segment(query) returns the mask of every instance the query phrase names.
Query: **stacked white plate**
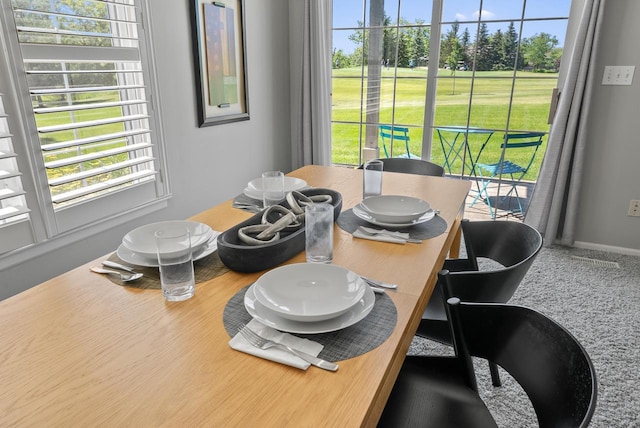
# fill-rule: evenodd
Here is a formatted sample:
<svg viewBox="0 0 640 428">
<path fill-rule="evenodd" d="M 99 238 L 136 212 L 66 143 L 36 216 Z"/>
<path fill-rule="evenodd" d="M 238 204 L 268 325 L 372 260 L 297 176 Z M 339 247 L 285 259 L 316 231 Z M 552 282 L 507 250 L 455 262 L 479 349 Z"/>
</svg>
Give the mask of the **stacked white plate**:
<svg viewBox="0 0 640 428">
<path fill-rule="evenodd" d="M 218 232 L 213 231 L 209 226 L 198 222 L 186 221 L 168 221 L 144 225 L 129 232 L 123 237 L 122 244 L 118 247 L 117 254 L 123 261 L 136 265 L 143 266 L 158 266 L 155 239 L 155 232 L 162 230 L 169 230 L 177 228 L 188 228 L 190 233 L 192 252 L 194 260 L 202 258 L 214 252 L 217 247 L 217 238 Z"/>
<path fill-rule="evenodd" d="M 353 213 L 358 217 L 372 224 L 387 227 L 407 227 L 422 223 L 432 219 L 435 214 L 428 202 L 421 199 L 407 196 L 391 195 L 381 195 L 367 198 L 353 208 Z"/>
<path fill-rule="evenodd" d="M 363 319 L 373 308 L 375 297 L 373 292 L 360 276 L 344 268 L 330 264 L 301 263 L 282 266 L 265 273 L 247 290 L 244 300 L 245 307 L 251 316 L 264 324 L 279 330 L 293 333 L 314 334 L 343 329 Z"/>
<path fill-rule="evenodd" d="M 247 185 L 243 192 L 247 196 L 251 198 L 261 200 L 263 199 L 262 178 L 257 178 L 250 181 Z M 299 190 L 305 188 L 307 185 L 306 181 L 298 178 L 286 176 L 284 178 L 284 190 L 285 194 L 290 193 L 288 192 Z"/>
</svg>

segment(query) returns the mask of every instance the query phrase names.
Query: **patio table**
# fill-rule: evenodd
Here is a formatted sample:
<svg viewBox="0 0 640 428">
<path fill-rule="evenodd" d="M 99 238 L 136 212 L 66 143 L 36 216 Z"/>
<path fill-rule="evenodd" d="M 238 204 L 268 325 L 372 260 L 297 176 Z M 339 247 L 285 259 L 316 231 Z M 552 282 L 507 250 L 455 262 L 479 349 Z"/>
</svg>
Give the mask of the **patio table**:
<svg viewBox="0 0 640 428">
<path fill-rule="evenodd" d="M 465 172 L 465 168 L 469 168 L 469 174 L 476 178 L 475 165 L 482 150 L 487 144 L 494 132 L 493 130 L 480 128 L 469 128 L 448 126 L 446 127 L 437 127 L 436 129 L 444 155 L 444 166 L 449 175 L 453 174 L 452 168 L 456 160 L 462 160 L 462 169 L 460 175 L 464 176 Z M 480 147 L 475 153 L 472 153 L 471 147 L 469 139 L 469 135 L 478 135 L 482 137 Z"/>
<path fill-rule="evenodd" d="M 268 361 L 230 349 L 222 313 L 232 297 L 263 274 L 229 271 L 197 283 L 195 297 L 183 302 L 165 302 L 159 289 L 119 286 L 103 276 L 91 273 L 88 268 L 110 257 L 110 253 L 0 303 L 0 426 L 185 426 L 244 427 L 251 426 L 340 427 L 375 426 L 397 376 L 435 282 L 436 275 L 457 238 L 465 199 L 471 184 L 464 180 L 393 173 L 384 173 L 383 193 L 402 194 L 427 199 L 447 224 L 447 231 L 420 244 L 399 245 L 354 238 L 336 225 L 334 229 L 334 263 L 366 276 L 398 284 L 398 291 L 387 291 L 398 315 L 389 337 L 373 350 L 339 362 L 338 372 L 329 372 L 312 367 L 305 371 Z M 335 189 L 343 195 L 343 209 L 350 209 L 362 199 L 362 171 L 343 167 L 306 166 L 289 174 L 306 180 L 310 186 Z M 189 218 L 221 232 L 253 215 L 232 207 L 232 199 Z M 304 251 L 285 263 L 304 262 Z"/>
</svg>

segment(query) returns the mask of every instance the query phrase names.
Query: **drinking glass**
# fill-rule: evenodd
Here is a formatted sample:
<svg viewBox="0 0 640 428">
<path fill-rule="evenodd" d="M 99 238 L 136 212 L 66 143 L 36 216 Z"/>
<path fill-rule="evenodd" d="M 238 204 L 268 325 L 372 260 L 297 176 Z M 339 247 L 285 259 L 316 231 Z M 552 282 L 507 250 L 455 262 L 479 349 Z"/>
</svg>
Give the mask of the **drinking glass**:
<svg viewBox="0 0 640 428">
<path fill-rule="evenodd" d="M 363 171 L 363 199 L 374 196 L 380 196 L 382 192 L 383 164 L 382 160 L 372 160 L 364 164 Z"/>
<path fill-rule="evenodd" d="M 162 292 L 167 301 L 182 301 L 191 298 L 195 293 L 195 281 L 190 238 L 190 233 L 188 228 L 177 227 L 160 230 L 155 232 L 155 236 Z"/>
<path fill-rule="evenodd" d="M 263 198 L 263 207 L 266 208 L 279 203 L 285 198 L 284 191 L 284 174 L 280 171 L 267 171 L 262 174 Z"/>
<path fill-rule="evenodd" d="M 305 206 L 305 239 L 306 261 L 313 263 L 331 263 L 333 258 L 333 236 L 334 214 L 334 208 L 331 204 L 325 203 L 317 203 Z"/>
</svg>

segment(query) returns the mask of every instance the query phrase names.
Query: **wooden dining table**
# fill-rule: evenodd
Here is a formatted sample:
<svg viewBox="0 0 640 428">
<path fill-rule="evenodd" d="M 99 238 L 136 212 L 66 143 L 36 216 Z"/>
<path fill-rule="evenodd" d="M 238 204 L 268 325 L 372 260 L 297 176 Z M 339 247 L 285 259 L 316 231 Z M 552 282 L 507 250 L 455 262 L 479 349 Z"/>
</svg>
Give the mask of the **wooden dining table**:
<svg viewBox="0 0 640 428">
<path fill-rule="evenodd" d="M 229 346 L 230 337 L 223 325 L 223 309 L 233 295 L 265 272 L 243 273 L 233 271 L 197 284 L 194 298 L 181 302 L 165 302 L 161 291 L 116 285 L 106 277 L 90 272 L 89 267 L 107 259 L 106 255 L 0 302 L 0 426 L 75 427 L 103 426 L 310 427 L 339 427 L 376 426 L 435 284 L 436 275 L 448 254 L 459 244 L 459 227 L 470 183 L 464 180 L 384 172 L 383 193 L 419 197 L 429 202 L 448 225 L 445 232 L 420 244 L 397 244 L 356 238 L 336 225 L 334 229 L 334 264 L 372 278 L 398 284 L 397 290 L 386 291 L 398 311 L 396 324 L 388 338 L 378 347 L 357 357 L 341 361 L 337 373 L 311 367 L 305 371 L 236 351 Z M 306 166 L 287 174 L 305 180 L 310 186 L 340 191 L 345 212 L 362 199 L 362 170 L 343 167 Z M 189 218 L 221 232 L 254 215 L 232 207 L 232 199 Z M 284 263 L 305 262 L 304 251 Z"/>
</svg>

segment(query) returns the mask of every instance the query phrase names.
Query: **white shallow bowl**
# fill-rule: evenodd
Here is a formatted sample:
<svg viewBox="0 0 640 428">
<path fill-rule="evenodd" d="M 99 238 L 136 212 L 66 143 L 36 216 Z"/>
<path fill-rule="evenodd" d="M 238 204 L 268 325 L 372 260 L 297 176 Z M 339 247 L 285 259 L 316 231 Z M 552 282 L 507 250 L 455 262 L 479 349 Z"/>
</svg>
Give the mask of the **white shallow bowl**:
<svg viewBox="0 0 640 428">
<path fill-rule="evenodd" d="M 244 189 L 243 193 L 247 196 L 252 198 L 261 200 L 263 196 L 262 178 L 257 178 L 250 181 L 245 189 Z M 302 189 L 306 187 L 307 185 L 306 181 L 295 177 L 284 176 L 284 190 L 285 194 L 292 191 Z"/>
<path fill-rule="evenodd" d="M 197 251 L 207 243 L 213 235 L 213 230 L 208 226 L 199 222 L 185 221 L 167 221 L 144 225 L 131 231 L 124 236 L 122 241 L 122 245 L 133 252 L 146 257 L 155 258 L 157 253 L 155 238 L 155 232 L 161 230 L 170 230 L 180 228 L 188 228 L 190 232 L 191 245 L 193 253 Z"/>
<path fill-rule="evenodd" d="M 359 275 L 344 268 L 330 264 L 299 263 L 278 267 L 264 274 L 256 281 L 254 289 L 257 300 L 266 308 L 273 311 L 283 318 L 303 322 L 317 322 L 337 317 L 346 312 L 361 300 L 367 288 L 366 284 Z"/>
<path fill-rule="evenodd" d="M 391 195 L 382 195 L 366 198 L 361 203 L 361 208 L 379 222 L 390 223 L 407 223 L 417 219 L 424 215 L 430 208 L 429 203 L 421 199 L 407 196 Z"/>
<path fill-rule="evenodd" d="M 251 285 L 245 294 L 244 300 L 244 304 L 247 311 L 253 318 L 268 326 L 284 332 L 303 334 L 317 334 L 336 331 L 346 328 L 358 322 L 366 317 L 373 310 L 376 299 L 375 295 L 371 289 L 366 290 L 364 296 L 358 303 L 342 314 L 336 317 L 330 319 L 314 322 L 301 322 L 283 318 L 273 311 L 262 305 L 257 299 L 255 295 L 255 285 Z"/>
</svg>

